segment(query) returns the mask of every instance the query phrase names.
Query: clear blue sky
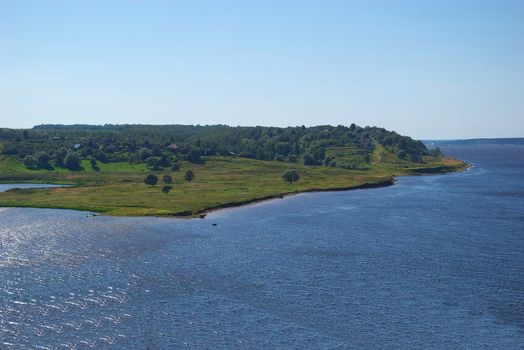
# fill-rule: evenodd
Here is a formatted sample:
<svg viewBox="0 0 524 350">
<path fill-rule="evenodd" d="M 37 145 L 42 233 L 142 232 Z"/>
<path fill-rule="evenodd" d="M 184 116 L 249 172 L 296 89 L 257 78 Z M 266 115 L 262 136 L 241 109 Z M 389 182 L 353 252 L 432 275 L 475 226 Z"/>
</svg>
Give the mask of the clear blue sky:
<svg viewBox="0 0 524 350">
<path fill-rule="evenodd" d="M 244 1 L 66 0 L 0 0 L 0 127 L 27 127 L 42 123 L 111 123 L 273 125 L 357 124 L 382 126 L 418 138 L 455 138 L 524 136 L 524 0 L 422 0 L 400 1 L 274 0 Z"/>
</svg>

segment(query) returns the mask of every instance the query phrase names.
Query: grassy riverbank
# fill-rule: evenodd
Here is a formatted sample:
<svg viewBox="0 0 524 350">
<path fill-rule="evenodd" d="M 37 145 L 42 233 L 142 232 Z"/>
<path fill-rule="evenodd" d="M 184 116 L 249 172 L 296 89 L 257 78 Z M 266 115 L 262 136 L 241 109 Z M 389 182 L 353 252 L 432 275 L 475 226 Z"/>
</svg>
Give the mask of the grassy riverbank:
<svg viewBox="0 0 524 350">
<path fill-rule="evenodd" d="M 194 216 L 212 209 L 244 204 L 264 199 L 302 192 L 347 189 L 391 184 L 394 176 L 430 173 L 440 173 L 463 170 L 467 165 L 459 160 L 442 157 L 426 157 L 423 163 L 412 163 L 398 158 L 378 146 L 367 170 L 351 170 L 333 167 L 309 166 L 273 161 L 265 161 L 234 157 L 208 157 L 203 164 L 180 162 L 181 168 L 178 172 L 167 170 L 153 172 L 161 179 L 156 186 L 148 186 L 143 183 L 144 177 L 151 172 L 144 164 L 133 165 L 126 162 L 100 164 L 100 171 L 93 171 L 87 162 L 82 164 L 82 170 L 74 171 L 59 168 L 52 171 L 27 169 L 15 158 L 5 156 L 0 159 L 0 182 L 33 182 L 71 184 L 76 186 L 69 188 L 32 189 L 11 190 L 0 194 L 0 207 L 30 207 L 75 209 L 120 216 L 142 216 L 146 215 L 169 216 Z M 292 185 L 283 181 L 280 174 L 287 169 L 297 169 L 301 179 Z M 174 181 L 172 191 L 167 195 L 161 192 L 163 174 L 170 174 Z M 195 179 L 191 182 L 184 181 L 184 172 L 190 169 L 196 174 Z"/>
</svg>

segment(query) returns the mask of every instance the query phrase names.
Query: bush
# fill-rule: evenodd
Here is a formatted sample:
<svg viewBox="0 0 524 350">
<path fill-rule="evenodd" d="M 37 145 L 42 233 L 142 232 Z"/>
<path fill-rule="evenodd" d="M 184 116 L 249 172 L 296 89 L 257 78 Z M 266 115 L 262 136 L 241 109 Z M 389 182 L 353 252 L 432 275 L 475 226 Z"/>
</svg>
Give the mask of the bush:
<svg viewBox="0 0 524 350">
<path fill-rule="evenodd" d="M 187 161 L 194 163 L 201 163 L 202 161 L 200 157 L 200 153 L 197 151 L 190 151 L 187 156 Z"/>
<path fill-rule="evenodd" d="M 299 176 L 296 170 L 286 170 L 282 175 L 283 180 L 289 183 L 290 184 L 299 180 Z"/>
<path fill-rule="evenodd" d="M 180 170 L 180 166 L 179 165 L 175 163 L 175 164 L 172 165 L 171 169 L 174 171 L 178 171 Z"/>
<path fill-rule="evenodd" d="M 308 154 L 305 154 L 303 157 L 303 161 L 304 165 L 319 165 L 319 162 L 315 160 L 315 159 L 312 155 Z"/>
<path fill-rule="evenodd" d="M 49 163 L 50 157 L 46 152 L 40 151 L 38 152 L 36 152 L 35 157 L 37 162 L 37 166 L 40 168 L 48 168 L 50 167 Z"/>
<path fill-rule="evenodd" d="M 406 151 L 407 150 L 401 149 L 396 152 L 397 157 L 401 158 L 402 159 L 406 159 L 408 155 Z"/>
<path fill-rule="evenodd" d="M 27 155 L 23 160 L 23 162 L 26 168 L 33 169 L 37 168 L 37 164 L 38 164 L 37 160 L 34 156 L 30 155 Z"/>
<path fill-rule="evenodd" d="M 173 187 L 174 186 L 168 185 L 163 185 L 161 191 L 162 189 L 162 192 L 166 194 L 167 195 L 168 195 L 170 191 Z"/>
<path fill-rule="evenodd" d="M 71 151 L 69 152 L 68 152 L 64 160 L 64 165 L 69 169 L 79 169 L 81 164 L 81 161 L 79 157 L 75 152 Z"/>
<path fill-rule="evenodd" d="M 158 180 L 158 178 L 157 176 L 153 174 L 148 174 L 144 180 L 144 183 L 147 185 L 153 186 L 157 184 Z"/>
<path fill-rule="evenodd" d="M 167 184 L 169 184 L 173 182 L 172 179 L 172 177 L 170 175 L 166 174 L 163 177 L 163 182 Z"/>
<path fill-rule="evenodd" d="M 96 159 L 101 162 L 104 163 L 108 162 L 108 158 L 106 153 L 102 151 L 96 151 L 95 154 Z"/>
<path fill-rule="evenodd" d="M 96 158 L 92 157 L 90 160 L 91 168 L 96 171 L 98 171 L 101 169 L 98 166 Z"/>
<path fill-rule="evenodd" d="M 54 156 L 58 165 L 64 165 L 65 163 L 65 157 L 67 156 L 68 152 L 69 151 L 65 148 L 63 147 L 54 152 Z"/>
<path fill-rule="evenodd" d="M 192 170 L 187 170 L 185 174 L 185 180 L 189 182 L 190 182 L 194 179 L 195 175 Z"/>
<path fill-rule="evenodd" d="M 161 169 L 160 164 L 161 162 L 159 157 L 150 157 L 146 159 L 146 165 L 154 170 L 159 170 Z"/>
<path fill-rule="evenodd" d="M 285 161 L 285 157 L 283 155 L 276 153 L 274 159 L 276 161 L 282 162 Z"/>
<path fill-rule="evenodd" d="M 139 151 L 139 156 L 140 160 L 144 161 L 148 158 L 152 156 L 152 152 L 147 148 L 141 148 Z"/>
</svg>

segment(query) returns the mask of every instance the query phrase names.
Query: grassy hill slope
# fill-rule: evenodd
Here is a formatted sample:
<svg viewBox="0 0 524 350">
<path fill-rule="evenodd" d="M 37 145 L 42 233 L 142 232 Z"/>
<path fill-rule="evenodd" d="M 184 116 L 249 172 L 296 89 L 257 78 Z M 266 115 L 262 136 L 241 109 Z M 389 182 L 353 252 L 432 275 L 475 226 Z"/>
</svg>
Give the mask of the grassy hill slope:
<svg viewBox="0 0 524 350">
<path fill-rule="evenodd" d="M 267 161 L 236 157 L 206 156 L 202 165 L 180 160 L 181 171 L 162 170 L 153 172 L 160 178 L 159 185 L 146 186 L 143 181 L 146 175 L 152 172 L 143 163 L 131 164 L 127 162 L 99 163 L 100 171 L 94 171 L 86 160 L 82 160 L 82 166 L 77 172 L 55 167 L 52 171 L 26 169 L 19 158 L 8 156 L 0 156 L 0 182 L 33 182 L 70 184 L 75 186 L 67 188 L 33 189 L 19 189 L 0 193 L 0 207 L 29 207 L 74 209 L 121 216 L 141 216 L 146 215 L 169 216 L 195 216 L 211 209 L 243 204 L 259 200 L 308 191 L 338 190 L 391 184 L 394 176 L 429 173 L 440 173 L 463 170 L 467 166 L 462 161 L 450 158 L 425 156 L 423 163 L 415 163 L 398 157 L 377 143 L 368 164 L 359 152 L 351 147 L 328 149 L 325 153 L 337 161 L 359 165 L 352 170 L 337 166 L 310 166 L 274 161 Z M 289 169 L 297 169 L 301 179 L 291 185 L 281 179 L 282 172 Z M 170 174 L 174 180 L 172 191 L 167 195 L 161 192 L 163 174 Z M 190 169 L 197 175 L 192 182 L 184 181 L 184 172 Z"/>
</svg>

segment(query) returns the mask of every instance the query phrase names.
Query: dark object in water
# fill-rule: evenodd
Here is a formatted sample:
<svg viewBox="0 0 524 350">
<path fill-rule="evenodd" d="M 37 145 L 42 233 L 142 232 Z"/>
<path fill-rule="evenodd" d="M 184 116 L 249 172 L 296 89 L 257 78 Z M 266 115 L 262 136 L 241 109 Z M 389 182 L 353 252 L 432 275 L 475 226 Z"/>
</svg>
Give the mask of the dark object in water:
<svg viewBox="0 0 524 350">
<path fill-rule="evenodd" d="M 213 223 L 212 226 L 217 226 L 217 224 L 215 223 Z"/>
</svg>

